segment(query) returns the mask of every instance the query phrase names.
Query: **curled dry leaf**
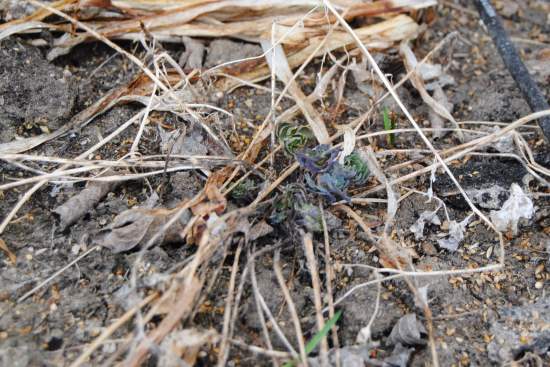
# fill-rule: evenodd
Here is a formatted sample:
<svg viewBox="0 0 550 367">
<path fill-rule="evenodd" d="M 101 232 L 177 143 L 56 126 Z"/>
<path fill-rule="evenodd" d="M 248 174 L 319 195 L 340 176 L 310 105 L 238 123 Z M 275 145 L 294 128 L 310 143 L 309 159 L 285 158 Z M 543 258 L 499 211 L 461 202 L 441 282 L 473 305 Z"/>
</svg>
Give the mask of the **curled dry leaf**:
<svg viewBox="0 0 550 367">
<path fill-rule="evenodd" d="M 395 345 L 399 344 L 411 346 L 418 345 L 424 345 L 425 341 L 422 337 L 422 335 L 426 335 L 426 331 L 424 327 L 417 319 L 415 314 L 408 314 L 402 317 L 401 317 L 393 328 L 391 333 L 389 337 L 390 342 Z"/>
<path fill-rule="evenodd" d="M 448 109 L 449 105 L 445 105 L 430 95 L 427 91 L 423 79 L 416 70 L 411 75 L 411 82 L 420 95 L 422 99 L 431 109 L 434 113 L 441 117 L 450 121 L 456 129 L 457 137 L 462 141 L 464 141 L 464 137 L 457 122 Z M 416 57 L 406 41 L 401 43 L 399 50 L 405 65 L 408 72 L 414 71 L 418 64 Z"/>
<path fill-rule="evenodd" d="M 80 192 L 61 205 L 52 210 L 59 216 L 61 228 L 64 229 L 73 224 L 97 205 L 104 196 L 105 196 L 117 186 L 120 182 L 103 182 L 91 182 Z"/>
<path fill-rule="evenodd" d="M 167 221 L 171 219 L 176 211 L 163 209 L 151 209 L 135 208 L 123 212 L 116 216 L 112 224 L 97 240 L 99 244 L 117 253 L 130 250 L 139 245 L 144 245 L 162 230 Z M 190 213 L 187 209 L 181 215 L 176 222 L 157 238 L 156 243 L 164 243 L 176 241 L 180 239 L 179 234 L 185 227 L 190 218 Z"/>
<path fill-rule="evenodd" d="M 192 227 L 187 236 L 187 244 L 196 244 L 200 243 L 200 239 L 208 224 L 208 222 L 214 220 L 225 212 L 227 201 L 225 197 L 221 193 L 218 187 L 226 173 L 222 170 L 212 175 L 207 182 L 204 190 L 205 196 L 202 201 L 191 207 L 191 210 L 196 219 Z"/>
</svg>

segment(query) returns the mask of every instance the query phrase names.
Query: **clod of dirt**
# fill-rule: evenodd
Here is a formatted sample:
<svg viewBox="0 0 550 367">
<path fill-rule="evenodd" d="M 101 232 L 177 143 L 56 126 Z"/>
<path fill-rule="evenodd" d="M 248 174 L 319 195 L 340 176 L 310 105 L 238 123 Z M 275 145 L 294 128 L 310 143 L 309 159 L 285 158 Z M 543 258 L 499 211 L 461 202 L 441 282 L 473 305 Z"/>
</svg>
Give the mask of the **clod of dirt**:
<svg viewBox="0 0 550 367">
<path fill-rule="evenodd" d="M 380 349 L 374 344 L 371 345 L 348 346 L 337 349 L 333 349 L 329 350 L 328 355 L 329 362 L 331 366 L 338 365 L 336 359 L 339 358 L 339 365 L 349 367 L 379 366 L 398 367 L 406 367 L 414 348 L 407 348 L 398 343 L 391 354 L 383 359 L 384 351 Z M 320 367 L 324 364 L 319 356 L 314 358 L 308 358 L 308 365 L 314 367 Z M 372 360 L 373 350 L 376 350 L 377 358 Z M 382 356 L 383 362 L 380 361 Z"/>
<path fill-rule="evenodd" d="M 547 297 L 534 304 L 507 308 L 498 310 L 500 317 L 491 320 L 491 332 L 495 337 L 488 346 L 488 353 L 489 357 L 492 361 L 505 364 L 511 362 L 523 354 L 528 351 L 541 355 L 550 350 L 550 330 L 548 326 L 550 323 L 550 298 Z"/>
<path fill-rule="evenodd" d="M 205 67 L 209 68 L 223 63 L 262 55 L 262 48 L 253 44 L 233 41 L 225 39 L 216 39 L 209 44 L 209 45 L 205 62 Z"/>
<path fill-rule="evenodd" d="M 383 360 L 383 361 L 393 367 L 408 367 L 408 362 L 414 349 L 415 348 L 408 348 L 399 343 L 395 347 L 391 355 Z"/>
<path fill-rule="evenodd" d="M 8 119 L 13 119 L 30 123 L 38 123 L 46 126 L 51 130 L 59 128 L 70 115 L 75 101 L 75 93 L 68 77 L 64 74 L 62 69 L 54 66 L 47 62 L 36 48 L 9 40 L 3 42 L 0 52 L 0 101 L 0 125 L 8 125 Z"/>
</svg>

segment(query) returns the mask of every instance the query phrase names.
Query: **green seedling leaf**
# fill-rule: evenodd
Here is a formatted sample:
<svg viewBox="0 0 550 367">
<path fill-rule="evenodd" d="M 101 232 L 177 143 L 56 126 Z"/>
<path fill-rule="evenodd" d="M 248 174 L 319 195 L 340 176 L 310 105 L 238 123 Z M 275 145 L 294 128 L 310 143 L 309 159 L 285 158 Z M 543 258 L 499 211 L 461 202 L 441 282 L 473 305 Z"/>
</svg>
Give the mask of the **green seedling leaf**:
<svg viewBox="0 0 550 367">
<path fill-rule="evenodd" d="M 250 199 L 255 192 L 257 188 L 256 183 L 252 180 L 247 178 L 239 183 L 231 192 L 231 196 L 233 199 L 240 200 Z"/>
<path fill-rule="evenodd" d="M 359 185 L 364 184 L 367 180 L 370 173 L 367 165 L 359 155 L 359 154 L 353 151 L 350 155 L 345 158 L 344 165 L 345 168 L 352 171 L 355 175 L 352 180 L 355 185 Z"/>
<path fill-rule="evenodd" d="M 384 130 L 387 131 L 392 131 L 395 127 L 395 123 L 390 116 L 389 112 L 387 108 L 388 107 L 384 107 L 383 114 L 383 118 Z M 388 134 L 386 139 L 387 139 L 388 146 L 389 145 L 393 145 L 394 141 L 394 134 Z"/>
<path fill-rule="evenodd" d="M 312 140 L 314 136 L 312 131 L 308 127 L 304 126 L 300 126 L 294 125 L 287 123 L 283 123 L 279 125 L 276 134 L 280 144 L 283 146 L 286 153 L 291 156 L 295 154 L 299 150 L 305 148 Z"/>
<path fill-rule="evenodd" d="M 316 333 L 312 339 L 306 344 L 305 349 L 306 355 L 309 355 L 317 346 L 323 338 L 327 336 L 329 332 L 339 319 L 341 315 L 342 311 L 340 310 L 335 313 L 333 317 L 327 321 L 322 329 Z M 294 367 L 298 361 L 289 361 L 284 364 L 283 367 Z"/>
</svg>

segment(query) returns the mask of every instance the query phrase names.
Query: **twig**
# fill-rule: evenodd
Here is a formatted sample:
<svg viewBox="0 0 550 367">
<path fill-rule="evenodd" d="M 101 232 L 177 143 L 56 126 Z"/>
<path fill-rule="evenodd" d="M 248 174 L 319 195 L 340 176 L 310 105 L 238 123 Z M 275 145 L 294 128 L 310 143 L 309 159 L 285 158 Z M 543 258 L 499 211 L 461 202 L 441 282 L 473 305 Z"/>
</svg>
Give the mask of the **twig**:
<svg viewBox="0 0 550 367">
<path fill-rule="evenodd" d="M 154 300 L 158 298 L 159 294 L 157 293 L 152 293 L 141 301 L 141 302 L 134 306 L 102 332 L 86 349 L 76 360 L 71 363 L 70 367 L 78 367 L 85 363 L 94 351 L 111 335 L 119 328 L 133 317 L 136 312 Z"/>
<path fill-rule="evenodd" d="M 252 285 L 253 295 L 255 301 L 257 313 L 262 329 L 263 334 L 268 350 L 269 351 L 273 351 L 271 340 L 267 326 L 265 321 L 265 317 L 260 300 L 255 272 L 255 258 L 252 258 L 250 265 L 250 276 Z M 276 361 L 273 356 L 272 359 L 273 365 L 277 365 Z M 298 354 L 294 353 L 289 353 L 294 357 Z M 249 256 L 250 259 L 250 253 Z"/>
<path fill-rule="evenodd" d="M 331 320 L 335 315 L 334 304 L 332 281 L 334 278 L 334 270 L 332 265 L 330 243 L 330 239 L 324 211 L 321 200 L 319 204 L 321 212 L 321 217 L 322 221 L 324 242 L 325 259 L 326 286 L 328 309 L 329 307 L 329 316 Z M 337 329 L 335 325 L 332 329 L 332 334 L 334 347 L 336 351 L 336 367 L 340 367 L 340 346 Z"/>
<path fill-rule="evenodd" d="M 17 300 L 17 304 L 23 301 L 35 293 L 65 271 L 92 252 L 100 248 L 101 246 L 97 245 L 92 247 L 76 258 L 60 269 L 26 293 Z"/>
<path fill-rule="evenodd" d="M 222 333 L 222 338 L 220 344 L 218 355 L 218 361 L 217 365 L 221 367 L 225 366 L 229 353 L 228 341 L 232 306 L 233 301 L 234 297 L 235 283 L 237 275 L 240 256 L 242 249 L 242 245 L 243 241 L 240 241 L 236 251 L 230 277 L 229 284 L 228 294 L 226 298 L 226 301 L 224 313 L 224 319 Z"/>
<path fill-rule="evenodd" d="M 276 277 L 280 287 L 282 291 L 293 323 L 295 328 L 296 338 L 298 342 L 300 352 L 301 362 L 306 366 L 308 365 L 307 360 L 307 355 L 305 349 L 305 342 L 303 337 L 303 333 L 301 328 L 300 321 L 296 308 L 289 291 L 286 285 L 284 277 L 281 269 L 280 260 L 280 252 L 278 249 L 275 253 L 273 261 L 273 266 Z"/>
<path fill-rule="evenodd" d="M 316 312 L 317 327 L 319 331 L 323 329 L 324 325 L 324 319 L 322 313 L 322 307 L 321 290 L 319 277 L 317 264 L 313 250 L 313 242 L 311 233 L 303 233 L 303 239 L 304 249 L 311 278 L 313 290 L 314 290 L 314 301 Z M 321 359 L 323 366 L 329 366 L 328 357 L 328 344 L 325 336 L 322 338 L 320 347 L 321 351 Z"/>
</svg>

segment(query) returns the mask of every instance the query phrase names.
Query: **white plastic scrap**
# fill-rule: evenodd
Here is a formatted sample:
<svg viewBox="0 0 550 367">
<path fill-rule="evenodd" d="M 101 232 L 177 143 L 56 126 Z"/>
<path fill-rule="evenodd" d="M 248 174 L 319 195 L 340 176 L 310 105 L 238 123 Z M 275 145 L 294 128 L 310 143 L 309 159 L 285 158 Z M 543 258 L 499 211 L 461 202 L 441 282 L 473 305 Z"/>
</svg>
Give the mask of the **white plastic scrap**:
<svg viewBox="0 0 550 367">
<path fill-rule="evenodd" d="M 510 227 L 514 235 L 516 235 L 518 231 L 518 223 L 521 218 L 530 219 L 534 213 L 534 206 L 532 200 L 526 195 L 518 184 L 514 183 L 511 186 L 511 193 L 509 199 L 505 201 L 501 209 L 497 211 L 491 211 L 490 218 L 498 231 L 507 231 Z"/>
<path fill-rule="evenodd" d="M 340 164 L 344 164 L 345 158 L 351 154 L 354 150 L 356 141 L 354 132 L 353 131 L 350 127 L 346 126 L 345 128 L 344 126 L 344 136 L 343 149 L 339 157 L 339 162 Z"/>
<path fill-rule="evenodd" d="M 461 222 L 451 221 L 449 224 L 449 236 L 446 238 L 438 240 L 438 245 L 442 248 L 446 249 L 453 252 L 457 250 L 460 243 L 464 238 L 464 233 L 467 225 L 473 215 L 467 217 Z"/>
<path fill-rule="evenodd" d="M 441 222 L 437 214 L 436 214 L 439 208 L 434 211 L 426 211 L 422 212 L 416 222 L 409 228 L 411 232 L 415 234 L 415 240 L 422 239 L 424 236 L 423 231 L 426 223 L 429 223 L 437 225 L 441 225 Z"/>
<path fill-rule="evenodd" d="M 418 288 L 418 294 L 414 301 L 415 302 L 415 306 L 422 309 L 422 308 L 427 307 L 429 302 L 428 297 L 428 290 L 429 284 L 423 286 Z"/>
</svg>

